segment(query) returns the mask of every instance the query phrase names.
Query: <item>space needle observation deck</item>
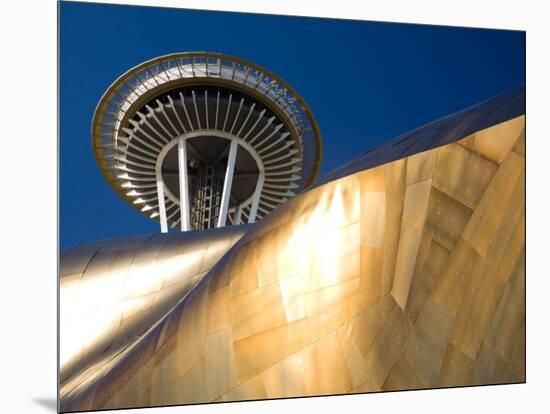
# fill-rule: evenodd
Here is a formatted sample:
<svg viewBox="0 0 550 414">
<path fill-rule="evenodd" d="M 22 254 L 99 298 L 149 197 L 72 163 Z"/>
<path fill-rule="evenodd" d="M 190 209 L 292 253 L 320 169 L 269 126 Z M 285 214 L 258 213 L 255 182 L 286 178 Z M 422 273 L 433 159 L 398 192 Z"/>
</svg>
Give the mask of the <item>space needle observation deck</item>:
<svg viewBox="0 0 550 414">
<path fill-rule="evenodd" d="M 235 57 L 214 53 L 192 52 L 162 56 L 143 63 L 127 71 L 108 88 L 97 106 L 92 123 L 92 141 L 96 158 L 102 172 L 115 191 L 146 215 L 160 221 L 161 231 L 166 233 L 169 227 L 179 228 L 183 231 L 207 229 L 231 224 L 254 223 L 314 181 L 319 171 L 322 149 L 318 125 L 309 107 L 293 88 L 273 73 L 259 66 Z"/>
</svg>

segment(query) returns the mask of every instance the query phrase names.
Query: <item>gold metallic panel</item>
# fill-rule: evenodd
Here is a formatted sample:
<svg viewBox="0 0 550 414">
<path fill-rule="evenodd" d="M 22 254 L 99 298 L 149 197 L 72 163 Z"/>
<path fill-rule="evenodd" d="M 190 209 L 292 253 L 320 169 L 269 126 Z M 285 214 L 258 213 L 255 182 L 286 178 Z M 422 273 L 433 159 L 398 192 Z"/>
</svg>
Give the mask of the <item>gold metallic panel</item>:
<svg viewBox="0 0 550 414">
<path fill-rule="evenodd" d="M 409 157 L 408 156 L 407 163 L 406 184 L 409 185 L 430 179 L 433 175 L 434 170 L 437 159 L 438 151 L 426 151 Z"/>
<path fill-rule="evenodd" d="M 493 175 L 498 168 L 497 164 L 476 154 L 467 148 L 457 144 L 450 144 L 439 149 L 437 162 L 434 175 L 434 186 L 441 191 L 460 202 L 469 208 L 474 209 L 482 196 Z"/>
<path fill-rule="evenodd" d="M 370 367 L 371 375 L 375 383 L 382 387 L 390 371 L 401 355 L 402 349 L 411 329 L 411 322 L 398 306 L 394 306 L 392 310 L 368 349 L 366 356 L 368 366 Z"/>
<path fill-rule="evenodd" d="M 499 164 L 503 162 L 509 152 L 524 129 L 525 120 L 525 116 L 521 116 L 507 122 L 496 125 L 481 131 L 476 132 L 473 147 L 474 150 L 483 156 Z"/>
<path fill-rule="evenodd" d="M 376 336 L 386 321 L 395 306 L 395 302 L 389 293 L 378 302 L 378 303 L 362 312 L 348 322 L 351 339 L 352 338 L 362 355 L 366 356 Z"/>
<path fill-rule="evenodd" d="M 278 283 L 273 283 L 269 285 L 231 298 L 230 309 L 234 340 L 239 340 L 255 334 L 287 323 L 284 304 L 282 300 L 280 288 Z"/>
<path fill-rule="evenodd" d="M 383 295 L 391 290 L 395 268 L 401 230 L 401 225 L 406 182 L 406 165 L 407 159 L 388 164 L 384 169 L 385 173 L 386 209 L 384 254 L 383 263 L 383 273 L 381 289 L 381 294 Z"/>
<path fill-rule="evenodd" d="M 478 384 L 478 385 L 491 383 L 492 379 L 494 370 L 497 358 L 497 354 L 493 347 L 485 341 L 482 344 L 482 345 L 477 358 L 474 365 L 470 380 L 471 384 Z"/>
<path fill-rule="evenodd" d="M 278 327 L 238 341 L 234 342 L 237 379 L 239 383 L 247 379 L 275 363 L 300 350 L 310 342 L 310 332 L 307 319 L 300 319 L 289 324 Z M 272 340 L 277 337 L 277 341 Z"/>
<path fill-rule="evenodd" d="M 522 131 L 520 135 L 516 141 L 512 149 L 515 152 L 519 155 L 523 156 L 525 158 L 526 153 L 525 146 L 525 123 L 524 123 Z M 524 118 L 524 122 L 525 122 L 525 118 L 523 117 Z"/>
<path fill-rule="evenodd" d="M 361 246 L 360 259 L 360 286 L 359 293 L 362 297 L 363 305 L 365 307 L 369 307 L 379 301 L 381 296 L 382 282 L 382 277 L 381 279 L 384 254 L 384 249 Z"/>
<path fill-rule="evenodd" d="M 229 327 L 210 334 L 206 337 L 204 360 L 206 384 L 206 400 L 212 400 L 224 393 L 235 384 L 235 372 L 233 346 L 231 328 Z"/>
<path fill-rule="evenodd" d="M 229 286 L 225 286 L 216 290 L 209 295 L 210 307 L 209 305 L 208 313 L 207 332 L 211 333 L 227 327 L 231 325 L 231 320 L 230 315 L 225 311 L 229 308 L 230 294 L 230 290 Z"/>
<path fill-rule="evenodd" d="M 487 259 L 495 265 L 500 276 L 506 281 L 510 276 L 517 261 L 521 259 L 524 246 L 525 234 L 525 170 L 523 167 L 513 189 L 510 199 L 508 203 L 509 207 L 503 213 L 500 224 L 496 230 L 495 235 L 487 250 Z"/>
<path fill-rule="evenodd" d="M 526 346 L 526 341 L 525 320 L 524 320 L 519 332 L 512 356 L 511 360 L 510 365 L 516 373 L 514 381 L 518 378 L 523 381 L 525 381 L 525 370 L 526 360 L 525 356 Z"/>
<path fill-rule="evenodd" d="M 508 284 L 501 297 L 490 326 L 487 332 L 486 339 L 489 344 L 491 344 L 499 356 L 507 362 L 511 362 L 517 339 L 522 333 L 522 327 L 525 316 L 525 305 L 524 296 L 516 297 L 512 290 L 512 284 Z M 516 332 L 518 335 L 511 335 L 507 332 Z"/>
<path fill-rule="evenodd" d="M 206 388 L 207 389 L 205 366 L 205 359 L 201 358 L 179 379 L 172 385 L 174 390 L 172 396 L 163 395 L 160 399 L 157 397 L 154 401 L 158 404 L 165 404 L 162 402 L 171 399 L 176 401 L 179 399 L 186 401 L 197 403 L 203 401 L 207 396 Z"/>
<path fill-rule="evenodd" d="M 509 364 L 505 361 L 497 357 L 494 371 L 491 379 L 491 383 L 496 384 L 505 384 L 514 383 L 518 381 L 518 376 L 516 372 L 512 370 Z"/>
<path fill-rule="evenodd" d="M 424 303 L 429 292 L 426 282 L 425 278 L 429 277 L 429 274 L 424 272 L 424 265 L 430 253 L 432 238 L 430 233 L 424 230 L 422 233 L 414 266 L 409 289 L 406 305 L 404 309 L 408 314 L 411 321 L 415 321 Z"/>
<path fill-rule="evenodd" d="M 286 316 L 286 322 L 292 322 L 306 316 L 306 306 L 304 290 L 304 278 L 300 276 L 295 276 L 288 278 L 282 279 L 279 284 Z"/>
<path fill-rule="evenodd" d="M 473 272 L 479 273 L 478 269 L 484 266 L 482 259 L 463 239 L 459 239 L 446 264 L 440 275 L 436 280 L 432 292 L 432 296 L 456 315 L 460 307 L 468 281 L 469 275 Z"/>
<path fill-rule="evenodd" d="M 522 157 L 513 152 L 509 152 L 507 156 L 495 174 L 466 227 L 463 234 L 464 239 L 469 241 L 479 254 L 485 257 L 490 244 L 495 239 L 495 233 L 500 225 L 505 211 L 510 208 L 509 203 L 514 192 L 515 184 L 522 175 L 524 160 Z"/>
<path fill-rule="evenodd" d="M 415 371 L 425 385 L 431 387 L 435 386 L 440 372 L 448 341 L 454 321 L 454 315 L 438 302 L 430 297 L 428 297 L 422 310 L 418 317 L 414 326 L 404 346 L 403 355 L 405 359 Z"/>
<path fill-rule="evenodd" d="M 401 357 L 394 365 L 382 388 L 384 390 L 398 390 L 417 389 L 426 388 L 426 385 L 419 376 L 416 370 L 409 364 L 405 358 Z"/>
<path fill-rule="evenodd" d="M 348 323 L 337 329 L 337 333 L 346 362 L 347 372 L 349 372 L 351 384 L 354 389 L 360 386 L 369 379 L 369 372 L 366 360 L 362 353 L 360 351 L 352 335 L 351 328 L 351 324 Z"/>
<path fill-rule="evenodd" d="M 319 395 L 350 392 L 352 388 L 344 355 L 336 331 L 333 332 L 299 352 L 299 356 L 302 363 L 303 371 L 308 395 Z"/>
<path fill-rule="evenodd" d="M 361 244 L 370 247 L 378 248 L 383 247 L 384 241 L 384 233 L 385 229 L 384 225 L 385 221 L 385 209 L 386 211 L 385 201 L 386 201 L 384 192 L 363 192 L 361 195 Z"/>
<path fill-rule="evenodd" d="M 456 321 L 449 341 L 455 345 L 470 358 L 474 360 L 477 356 L 483 337 L 486 333 L 491 319 L 494 315 L 495 310 L 504 287 L 504 283 L 497 275 L 494 269 L 482 262 L 478 262 L 478 264 L 472 271 L 467 279 L 462 301 L 456 317 Z"/>
<path fill-rule="evenodd" d="M 262 375 L 265 393 L 266 397 L 271 398 L 292 397 L 303 396 L 308 394 L 304 379 L 301 358 L 296 354 L 294 354 L 264 371 Z"/>
<path fill-rule="evenodd" d="M 357 177 L 359 181 L 360 185 L 360 192 L 385 192 L 386 168 L 381 166 L 382 167 L 377 167 L 361 172 L 357 173 Z"/>
<path fill-rule="evenodd" d="M 452 251 L 458 239 L 462 233 L 472 214 L 472 210 L 439 190 L 433 188 L 430 198 L 427 217 L 426 228 L 437 242 L 448 250 Z"/>
<path fill-rule="evenodd" d="M 431 179 L 409 185 L 406 187 L 403 214 L 403 220 L 405 220 L 416 228 L 421 229 L 424 225 L 428 203 L 430 197 L 431 183 Z"/>
<path fill-rule="evenodd" d="M 444 357 L 437 386 L 456 386 L 467 385 L 471 376 L 473 365 L 473 361 L 470 359 L 456 347 L 449 343 Z"/>
<path fill-rule="evenodd" d="M 267 398 L 267 394 L 265 388 L 264 382 L 261 374 L 260 374 L 244 382 L 232 389 L 221 397 L 221 401 L 236 401 L 240 400 L 263 399 Z"/>
<path fill-rule="evenodd" d="M 235 296 L 255 290 L 258 286 L 258 278 L 260 274 L 258 270 L 258 263 L 262 263 L 262 259 L 257 257 L 256 253 L 258 251 L 255 244 L 248 244 L 242 248 L 238 254 L 240 256 L 245 256 L 250 257 L 250 260 L 241 262 L 232 269 L 226 270 L 228 275 L 230 275 L 230 280 L 228 280 L 231 296 Z M 264 249 L 259 250 L 263 251 Z"/>
<path fill-rule="evenodd" d="M 391 292 L 398 305 L 404 310 L 406 306 L 413 273 L 417 255 L 422 235 L 420 231 L 407 222 L 402 222 L 401 233 L 399 243 L 399 247 L 395 271 L 392 289 Z"/>
</svg>

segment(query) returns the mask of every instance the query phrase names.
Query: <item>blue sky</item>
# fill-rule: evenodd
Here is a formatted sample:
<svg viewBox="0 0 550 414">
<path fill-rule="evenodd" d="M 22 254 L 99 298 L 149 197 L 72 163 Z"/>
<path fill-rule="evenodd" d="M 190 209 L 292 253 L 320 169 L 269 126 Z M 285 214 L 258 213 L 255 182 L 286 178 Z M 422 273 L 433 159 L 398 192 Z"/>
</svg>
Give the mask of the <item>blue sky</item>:
<svg viewBox="0 0 550 414">
<path fill-rule="evenodd" d="M 61 2 L 60 11 L 60 250 L 88 241 L 129 235 L 158 232 L 160 226 L 121 199 L 104 179 L 97 166 L 91 145 L 90 126 L 95 108 L 102 94 L 115 79 L 131 67 L 157 56 L 176 52 L 193 51 L 221 52 L 250 60 L 273 71 L 293 86 L 312 108 L 321 129 L 324 149 L 321 176 L 361 153 L 395 136 L 438 118 L 496 95 L 525 81 L 525 33 L 521 32 L 325 19 L 200 11 L 192 10 Z"/>
</svg>

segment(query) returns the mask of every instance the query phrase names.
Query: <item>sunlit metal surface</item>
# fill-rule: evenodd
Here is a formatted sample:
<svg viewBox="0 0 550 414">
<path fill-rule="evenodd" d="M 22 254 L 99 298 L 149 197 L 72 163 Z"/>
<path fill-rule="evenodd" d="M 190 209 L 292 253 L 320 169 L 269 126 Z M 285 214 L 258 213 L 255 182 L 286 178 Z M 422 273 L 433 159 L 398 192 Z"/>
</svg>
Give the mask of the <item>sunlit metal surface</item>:
<svg viewBox="0 0 550 414">
<path fill-rule="evenodd" d="M 434 148 L 325 182 L 285 203 L 248 231 L 188 294 L 144 334 L 113 359 L 88 371 L 84 379 L 61 388 L 61 409 L 65 411 L 226 401 L 525 381 L 525 117 L 510 110 L 511 100 L 503 99 L 491 113 L 491 127 L 483 129 L 463 129 L 469 132 Z"/>
<path fill-rule="evenodd" d="M 103 364 L 113 358 L 138 338 L 169 311 L 206 273 L 244 233 L 250 227 L 244 225 L 210 231 L 177 233 L 140 236 L 109 240 L 81 245 L 66 252 L 61 256 L 60 277 L 60 378 L 62 384 L 70 383 L 89 367 Z"/>
</svg>

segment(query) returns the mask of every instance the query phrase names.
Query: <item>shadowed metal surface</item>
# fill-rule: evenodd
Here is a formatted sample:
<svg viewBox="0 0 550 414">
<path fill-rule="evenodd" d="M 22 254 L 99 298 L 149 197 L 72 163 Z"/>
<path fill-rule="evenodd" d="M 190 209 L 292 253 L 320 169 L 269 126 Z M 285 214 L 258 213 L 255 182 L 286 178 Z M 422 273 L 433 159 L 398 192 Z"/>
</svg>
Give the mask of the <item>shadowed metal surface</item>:
<svg viewBox="0 0 550 414">
<path fill-rule="evenodd" d="M 249 230 L 208 273 L 187 296 L 122 353 L 105 365 L 89 370 L 83 380 L 61 388 L 61 410 L 66 411 L 225 401 L 498 383 L 524 382 L 525 370 L 525 116 L 515 113 L 523 97 L 520 92 L 495 99 L 447 118 L 453 128 L 426 126 L 425 136 L 430 137 L 426 150 L 403 156 L 405 148 L 425 139 L 421 128 L 403 140 L 404 144 L 384 161 L 367 153 L 331 176 L 316 187 L 291 199 Z"/>
<path fill-rule="evenodd" d="M 62 254 L 60 264 L 60 380 L 63 385 L 68 383 L 91 366 L 97 367 L 113 358 L 138 338 L 169 311 L 206 273 L 244 233 L 251 226 L 243 225 L 209 231 L 147 235 L 107 240 L 81 245 Z"/>
</svg>

